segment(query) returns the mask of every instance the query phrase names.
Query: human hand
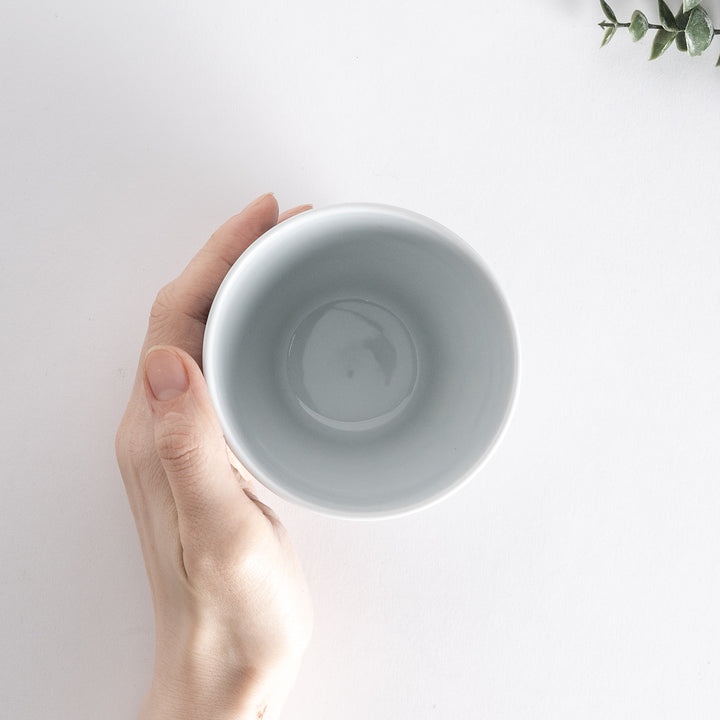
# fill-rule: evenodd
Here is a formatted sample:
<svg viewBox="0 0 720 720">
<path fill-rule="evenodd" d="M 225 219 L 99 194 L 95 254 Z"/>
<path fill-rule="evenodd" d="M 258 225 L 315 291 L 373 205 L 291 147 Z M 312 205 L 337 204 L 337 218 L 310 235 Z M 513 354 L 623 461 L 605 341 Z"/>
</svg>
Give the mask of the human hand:
<svg viewBox="0 0 720 720">
<path fill-rule="evenodd" d="M 231 720 L 275 718 L 292 685 L 311 634 L 312 606 L 304 576 L 287 534 L 274 512 L 254 496 L 248 479 L 233 465 L 200 368 L 205 324 L 217 288 L 233 263 L 253 241 L 275 224 L 310 207 L 304 205 L 279 215 L 275 197 L 265 194 L 220 227 L 177 278 L 160 290 L 154 303 L 130 400 L 116 435 L 116 455 L 138 531 L 152 595 L 156 624 L 155 662 L 151 687 L 141 707 L 140 720 Z"/>
</svg>

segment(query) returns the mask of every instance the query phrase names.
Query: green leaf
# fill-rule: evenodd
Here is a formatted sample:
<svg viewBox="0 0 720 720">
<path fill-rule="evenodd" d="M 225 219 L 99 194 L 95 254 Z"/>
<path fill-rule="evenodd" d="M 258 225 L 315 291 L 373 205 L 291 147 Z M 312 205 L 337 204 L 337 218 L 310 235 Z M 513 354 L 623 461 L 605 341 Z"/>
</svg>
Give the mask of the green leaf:
<svg viewBox="0 0 720 720">
<path fill-rule="evenodd" d="M 720 67 L 720 57 L 719 57 L 717 62 L 716 63 L 716 67 Z"/>
<path fill-rule="evenodd" d="M 607 18 L 609 20 L 614 23 L 618 22 L 614 12 L 609 5 L 605 0 L 600 0 L 600 2 L 603 12 Z"/>
<path fill-rule="evenodd" d="M 657 32 L 653 41 L 650 58 L 650 60 L 654 60 L 662 55 L 672 43 L 675 38 L 677 33 L 674 31 L 668 31 L 662 28 L 660 28 Z"/>
<path fill-rule="evenodd" d="M 694 8 L 699 5 L 702 0 L 683 0 L 683 11 L 687 13 Z"/>
<path fill-rule="evenodd" d="M 632 15 L 629 27 L 629 31 L 633 41 L 636 42 L 640 40 L 647 32 L 649 23 L 646 16 L 640 11 L 636 10 Z"/>
<path fill-rule="evenodd" d="M 683 7 L 681 7 L 675 17 L 676 23 L 679 30 L 684 30 L 687 24 L 688 19 L 690 14 L 689 12 L 684 12 Z"/>
<path fill-rule="evenodd" d="M 663 28 L 668 31 L 674 31 L 679 30 L 673 14 L 669 7 L 664 0 L 658 0 L 660 21 Z"/>
<path fill-rule="evenodd" d="M 681 6 L 675 17 L 679 30 L 684 31 L 685 30 L 690 13 L 688 12 L 684 12 L 683 6 Z M 687 52 L 687 46 L 686 37 L 684 32 L 679 32 L 675 40 L 677 49 L 682 52 Z"/>
<path fill-rule="evenodd" d="M 696 7 L 691 13 L 685 31 L 689 55 L 694 56 L 698 56 L 708 48 L 714 35 L 714 28 L 711 19 L 703 7 Z"/>
<path fill-rule="evenodd" d="M 603 47 L 608 44 L 616 32 L 617 26 L 614 25 L 607 28 L 606 30 L 600 47 Z"/>
</svg>

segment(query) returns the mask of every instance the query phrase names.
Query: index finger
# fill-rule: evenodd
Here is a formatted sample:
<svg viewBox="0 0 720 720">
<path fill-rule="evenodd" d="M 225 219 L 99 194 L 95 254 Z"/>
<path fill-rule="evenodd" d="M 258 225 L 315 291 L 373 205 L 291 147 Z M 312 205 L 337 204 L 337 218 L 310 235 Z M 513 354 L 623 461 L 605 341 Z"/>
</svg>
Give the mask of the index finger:
<svg viewBox="0 0 720 720">
<path fill-rule="evenodd" d="M 217 230 L 191 261 L 180 276 L 161 289 L 152 307 L 143 353 L 156 344 L 174 345 L 188 352 L 201 367 L 202 345 L 206 320 L 216 293 L 223 279 L 238 257 L 257 239 L 274 225 L 309 209 L 312 205 L 301 205 L 286 211 L 278 217 L 278 204 L 273 195 L 269 193 L 258 198 L 240 213 L 232 217 Z"/>
<path fill-rule="evenodd" d="M 216 230 L 179 276 L 161 289 L 152 308 L 143 351 L 157 344 L 167 344 L 179 347 L 187 352 L 200 364 L 205 323 L 215 295 L 223 279 L 232 265 L 249 245 L 278 222 L 278 203 L 272 194 L 266 194 L 257 199 L 238 214 L 232 217 Z"/>
<path fill-rule="evenodd" d="M 173 283 L 177 295 L 175 309 L 205 322 L 215 295 L 224 277 L 241 254 L 258 238 L 278 222 L 278 203 L 273 194 L 269 193 L 258 198 L 241 212 L 228 220 L 214 233 Z"/>
</svg>

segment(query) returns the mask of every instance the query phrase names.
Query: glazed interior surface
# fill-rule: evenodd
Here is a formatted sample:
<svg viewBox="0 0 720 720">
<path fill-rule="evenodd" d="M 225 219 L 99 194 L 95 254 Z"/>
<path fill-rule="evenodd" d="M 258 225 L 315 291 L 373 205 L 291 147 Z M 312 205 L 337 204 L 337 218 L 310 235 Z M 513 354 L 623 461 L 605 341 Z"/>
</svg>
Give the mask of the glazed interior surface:
<svg viewBox="0 0 720 720">
<path fill-rule="evenodd" d="M 392 213 L 379 216 L 345 209 L 343 213 L 310 213 L 278 226 L 246 253 L 231 272 L 218 295 L 209 327 L 213 366 L 205 369 L 228 443 L 242 461 L 265 484 L 293 497 L 330 510 L 362 514 L 394 511 L 426 502 L 464 477 L 491 446 L 505 418 L 515 379 L 516 348 L 510 319 L 495 287 L 469 250 L 438 235 L 435 230 Z"/>
</svg>

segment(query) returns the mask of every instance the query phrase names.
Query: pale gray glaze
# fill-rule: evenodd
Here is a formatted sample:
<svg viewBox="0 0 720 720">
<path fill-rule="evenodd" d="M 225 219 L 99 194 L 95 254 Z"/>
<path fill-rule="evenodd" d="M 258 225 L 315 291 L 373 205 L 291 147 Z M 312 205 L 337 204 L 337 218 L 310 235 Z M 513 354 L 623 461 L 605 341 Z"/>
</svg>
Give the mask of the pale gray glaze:
<svg viewBox="0 0 720 720">
<path fill-rule="evenodd" d="M 440 499 L 468 479 L 488 455 L 506 425 L 514 399 L 518 373 L 518 349 L 513 321 L 499 289 L 473 248 L 444 227 L 416 213 L 383 205 L 344 204 L 306 212 L 273 228 L 250 247 L 233 266 L 218 291 L 209 316 L 204 340 L 203 369 L 229 447 L 259 481 L 285 498 L 326 514 L 363 518 L 392 516 L 415 510 Z"/>
</svg>

